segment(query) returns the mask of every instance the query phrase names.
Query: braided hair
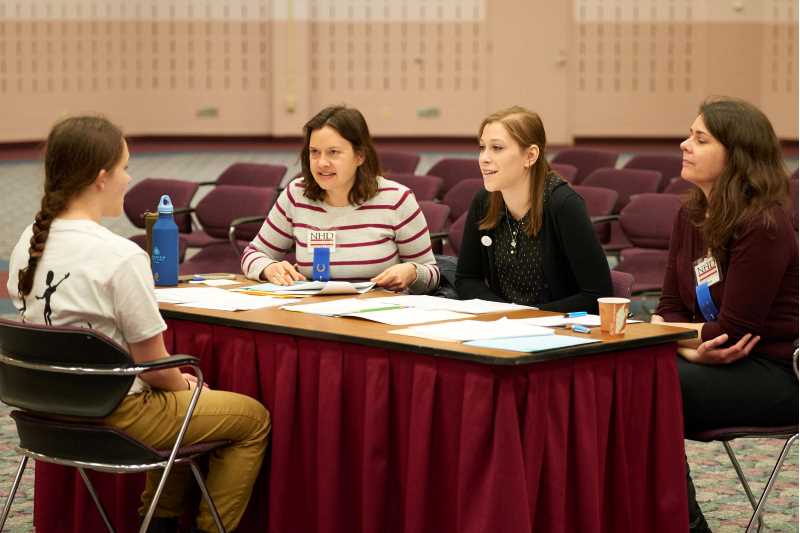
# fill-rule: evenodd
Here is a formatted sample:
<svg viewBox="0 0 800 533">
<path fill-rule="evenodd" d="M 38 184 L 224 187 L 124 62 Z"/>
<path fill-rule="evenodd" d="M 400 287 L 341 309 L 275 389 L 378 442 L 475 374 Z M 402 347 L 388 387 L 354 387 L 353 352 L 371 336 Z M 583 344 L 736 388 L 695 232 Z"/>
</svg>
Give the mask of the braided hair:
<svg viewBox="0 0 800 533">
<path fill-rule="evenodd" d="M 124 138 L 120 129 L 102 116 L 80 116 L 63 119 L 53 127 L 47 139 L 44 161 L 45 176 L 44 191 L 39 212 L 36 214 L 29 249 L 29 259 L 26 268 L 20 269 L 18 277 L 18 292 L 23 300 L 31 291 L 38 262 L 44 252 L 52 221 L 63 212 L 74 198 L 94 182 L 101 170 L 110 171 L 123 155 Z"/>
</svg>

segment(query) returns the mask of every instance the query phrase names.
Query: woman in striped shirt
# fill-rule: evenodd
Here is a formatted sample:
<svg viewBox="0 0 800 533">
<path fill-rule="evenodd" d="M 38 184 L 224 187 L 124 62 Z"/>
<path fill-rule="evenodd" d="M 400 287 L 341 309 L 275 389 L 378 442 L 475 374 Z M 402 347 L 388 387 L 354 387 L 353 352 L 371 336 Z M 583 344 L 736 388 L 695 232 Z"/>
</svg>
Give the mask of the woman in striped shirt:
<svg viewBox="0 0 800 533">
<path fill-rule="evenodd" d="M 319 232 L 326 232 L 321 244 L 330 249 L 330 278 L 341 280 L 371 280 L 381 287 L 398 291 L 407 289 L 413 293 L 425 293 L 438 288 L 440 276 L 432 251 L 427 224 L 415 197 L 407 187 L 379 176 L 379 161 L 364 117 L 358 110 L 341 106 L 324 108 L 304 126 L 304 144 L 301 155 L 303 176 L 292 181 L 280 195 L 259 232 L 243 253 L 241 264 L 243 272 L 248 278 L 286 285 L 311 275 L 314 242 L 319 242 Z M 282 259 L 294 247 L 296 260 L 294 265 Z"/>
</svg>

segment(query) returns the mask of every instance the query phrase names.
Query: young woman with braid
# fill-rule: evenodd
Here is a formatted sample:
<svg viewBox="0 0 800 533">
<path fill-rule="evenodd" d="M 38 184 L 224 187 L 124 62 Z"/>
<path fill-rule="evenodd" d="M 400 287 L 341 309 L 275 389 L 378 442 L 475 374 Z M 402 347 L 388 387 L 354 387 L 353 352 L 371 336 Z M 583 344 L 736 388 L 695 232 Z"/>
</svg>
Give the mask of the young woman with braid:
<svg viewBox="0 0 800 533">
<path fill-rule="evenodd" d="M 48 137 L 45 158 L 44 196 L 34 223 L 24 231 L 11 256 L 8 289 L 22 321 L 89 328 L 101 332 L 128 350 L 134 361 L 143 362 L 169 356 L 161 333 L 167 328 L 158 311 L 147 254 L 133 242 L 116 235 L 99 224 L 101 217 L 117 217 L 122 213 L 123 199 L 130 177 L 127 172 L 128 148 L 120 130 L 105 118 L 86 116 L 65 119 L 54 126 Z M 269 412 L 255 399 L 229 392 L 206 390 L 201 395 L 184 440 L 185 444 L 226 439 L 232 443 L 211 457 L 207 484 L 227 531 L 235 529 L 244 511 L 260 468 L 270 428 Z M 106 422 L 157 448 L 172 446 L 196 384 L 193 376 L 172 368 L 143 374 Z M 174 467 L 149 530 L 177 532 L 177 517 L 182 514 L 184 490 L 191 481 L 191 472 L 186 468 Z M 142 513 L 152 498 L 161 472 L 150 472 L 142 499 Z M 213 520 L 204 503 L 196 520 L 197 531 L 216 531 Z"/>
<path fill-rule="evenodd" d="M 698 337 L 680 344 L 678 363 L 686 434 L 725 427 L 748 426 L 778 426 L 798 423 L 798 381 L 790 363 L 798 333 L 798 239 L 787 210 L 789 186 L 780 144 L 767 117 L 757 108 L 742 100 L 723 99 L 704 102 L 689 130 L 689 137 L 681 143 L 683 162 L 681 177 L 696 186 L 675 219 L 661 298 L 653 321 L 695 329 Z M 711 531 L 696 500 L 687 462 L 690 532 Z"/>
</svg>

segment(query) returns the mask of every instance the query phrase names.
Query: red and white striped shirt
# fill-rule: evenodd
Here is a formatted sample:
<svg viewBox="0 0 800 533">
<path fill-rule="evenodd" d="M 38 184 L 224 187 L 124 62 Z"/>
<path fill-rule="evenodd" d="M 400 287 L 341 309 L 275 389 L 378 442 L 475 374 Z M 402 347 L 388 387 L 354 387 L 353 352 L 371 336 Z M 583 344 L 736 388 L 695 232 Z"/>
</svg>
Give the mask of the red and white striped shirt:
<svg viewBox="0 0 800 533">
<path fill-rule="evenodd" d="M 258 280 L 263 270 L 272 263 L 281 260 L 294 248 L 299 272 L 310 278 L 314 252 L 307 245 L 309 231 L 335 231 L 335 247 L 331 254 L 330 267 L 331 279 L 344 280 L 362 280 L 372 278 L 391 266 L 404 262 L 415 263 L 418 277 L 409 288 L 410 293 L 425 293 L 438 288 L 440 276 L 433 253 L 427 224 L 414 195 L 406 186 L 378 176 L 378 195 L 358 206 L 333 207 L 321 201 L 312 201 L 304 196 L 304 186 L 301 178 L 292 181 L 281 193 L 259 232 L 244 251 L 241 262 L 242 270 L 248 278 Z"/>
</svg>

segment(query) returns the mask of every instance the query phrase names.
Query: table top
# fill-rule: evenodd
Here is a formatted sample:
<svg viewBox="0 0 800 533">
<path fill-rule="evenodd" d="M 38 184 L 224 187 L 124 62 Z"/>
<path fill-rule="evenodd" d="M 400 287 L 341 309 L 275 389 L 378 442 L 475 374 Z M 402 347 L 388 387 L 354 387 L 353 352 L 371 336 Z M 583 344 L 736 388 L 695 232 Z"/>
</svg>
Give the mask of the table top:
<svg viewBox="0 0 800 533">
<path fill-rule="evenodd" d="M 599 339 L 603 342 L 529 353 L 474 347 L 455 342 L 393 334 L 388 332 L 405 327 L 382 324 L 364 319 L 345 317 L 329 317 L 289 311 L 274 307 L 248 311 L 222 311 L 179 306 L 172 304 L 160 304 L 161 313 L 165 318 L 183 320 L 319 339 L 352 343 L 464 360 L 491 365 L 520 365 L 578 356 L 630 349 L 694 338 L 697 334 L 691 330 L 658 324 L 640 323 L 629 324 L 622 336 L 610 336 L 601 332 L 599 327 L 593 328 L 591 334 L 579 334 L 566 329 L 556 329 L 556 334 Z M 476 315 L 475 320 L 496 320 L 504 316 L 513 319 L 552 315 L 557 313 L 535 310 L 522 310 L 510 312 L 492 313 Z M 355 296 L 348 295 L 303 298 L 303 304 Z M 365 298 L 390 296 L 395 293 L 378 290 L 356 297 Z"/>
</svg>

